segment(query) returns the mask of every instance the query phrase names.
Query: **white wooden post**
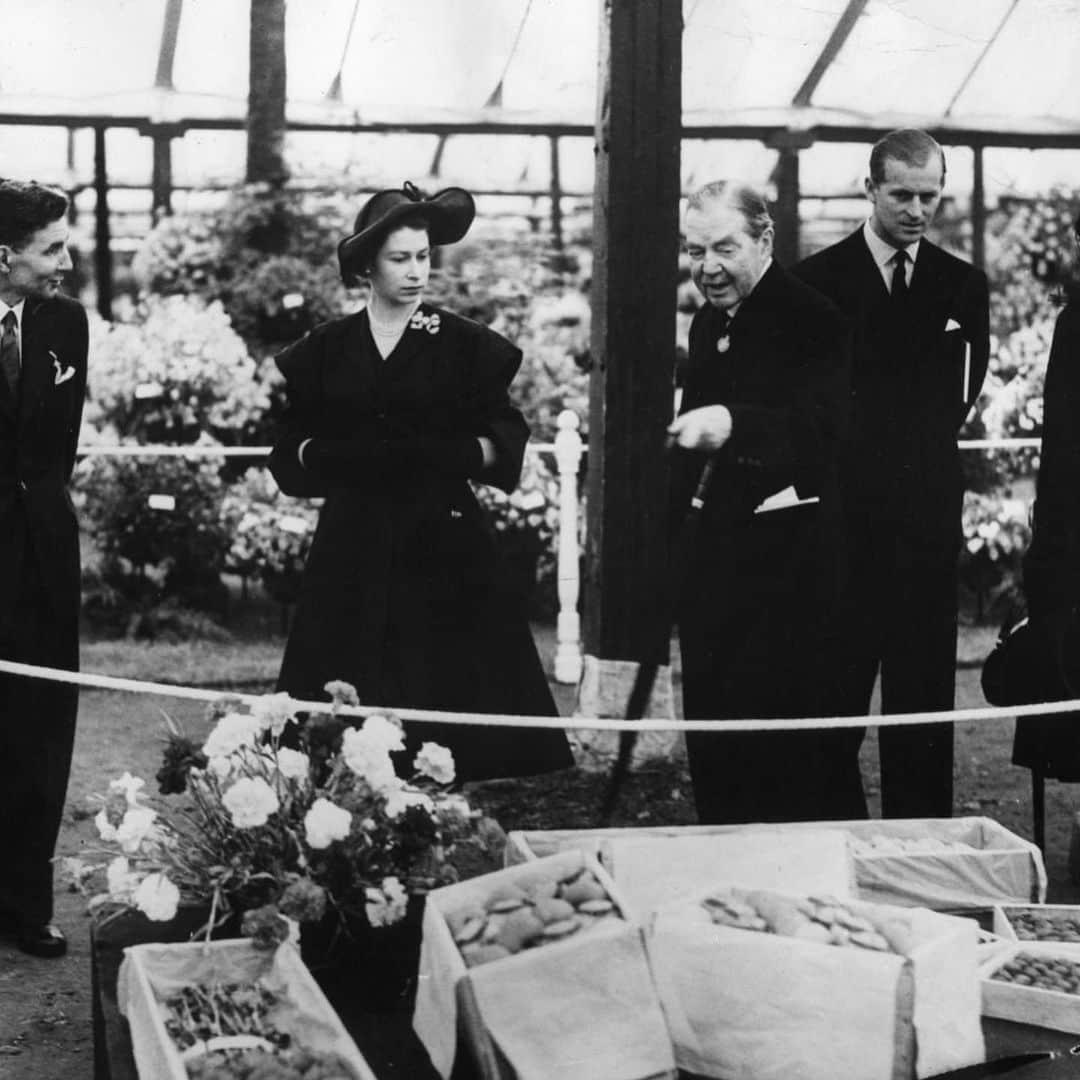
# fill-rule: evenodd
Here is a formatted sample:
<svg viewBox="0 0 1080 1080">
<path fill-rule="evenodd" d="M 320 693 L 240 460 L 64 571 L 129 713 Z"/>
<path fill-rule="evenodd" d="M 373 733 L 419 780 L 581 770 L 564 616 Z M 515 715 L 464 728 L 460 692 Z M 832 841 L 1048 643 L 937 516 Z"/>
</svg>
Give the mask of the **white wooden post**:
<svg viewBox="0 0 1080 1080">
<path fill-rule="evenodd" d="M 554 663 L 555 678 L 561 684 L 576 684 L 580 680 L 582 668 L 580 621 L 578 606 L 580 587 L 578 528 L 578 488 L 577 479 L 583 444 L 578 431 L 580 424 L 577 414 L 570 410 L 562 410 L 557 419 L 558 432 L 554 444 L 559 477 L 560 503 L 557 568 L 559 609 L 557 619 L 557 648 Z"/>
</svg>

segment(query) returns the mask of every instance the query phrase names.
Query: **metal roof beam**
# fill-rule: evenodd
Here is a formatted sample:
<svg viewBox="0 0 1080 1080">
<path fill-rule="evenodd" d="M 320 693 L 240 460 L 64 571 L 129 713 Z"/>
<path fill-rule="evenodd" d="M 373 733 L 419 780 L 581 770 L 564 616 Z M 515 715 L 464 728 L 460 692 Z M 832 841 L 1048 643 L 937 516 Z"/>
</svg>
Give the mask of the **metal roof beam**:
<svg viewBox="0 0 1080 1080">
<path fill-rule="evenodd" d="M 167 0 L 159 47 L 156 75 L 154 85 L 156 89 L 174 90 L 173 77 L 174 61 L 183 6 L 183 0 Z"/>
<path fill-rule="evenodd" d="M 960 97 L 966 89 L 987 55 L 1000 36 L 1006 25 L 1018 6 L 1020 0 L 1013 0 L 1004 14 L 998 25 L 946 107 L 943 116 L 948 118 Z"/>
<path fill-rule="evenodd" d="M 813 96 L 826 72 L 844 45 L 867 4 L 868 0 L 849 0 L 830 36 L 806 78 L 792 99 L 792 104 L 796 106 L 808 106 Z"/>
</svg>

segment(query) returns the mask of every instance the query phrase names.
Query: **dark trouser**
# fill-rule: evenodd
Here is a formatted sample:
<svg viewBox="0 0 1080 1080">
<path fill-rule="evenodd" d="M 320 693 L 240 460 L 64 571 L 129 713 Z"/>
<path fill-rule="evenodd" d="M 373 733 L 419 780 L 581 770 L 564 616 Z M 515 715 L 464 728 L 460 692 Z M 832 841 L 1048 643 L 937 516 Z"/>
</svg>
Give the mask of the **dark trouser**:
<svg viewBox="0 0 1080 1080">
<path fill-rule="evenodd" d="M 957 635 L 957 560 L 953 553 L 921 553 L 897 535 L 884 542 L 856 545 L 852 582 L 854 606 L 846 648 L 846 711 L 853 714 L 868 713 L 875 679 L 880 668 L 883 714 L 954 709 Z M 951 724 L 927 724 L 914 726 L 882 727 L 879 732 L 883 817 L 950 817 L 953 811 L 953 733 Z"/>
<path fill-rule="evenodd" d="M 74 740 L 78 695 L 76 687 L 37 679 L 0 675 L 0 820 L 3 830 L 3 866 L 0 872 L 0 912 L 31 926 L 50 921 L 53 910 L 53 857 L 65 800 Z M 20 592 L 0 653 L 5 659 L 48 666 L 77 667 L 77 641 L 57 642 L 68 634 L 56 626 L 37 568 L 27 559 L 21 579 Z"/>
<path fill-rule="evenodd" d="M 689 765 L 699 821 L 703 824 L 859 819 L 868 816 L 857 756 L 864 729 L 713 734 L 706 732 L 686 732 Z M 684 716 L 688 719 L 713 719 L 721 729 L 725 718 L 808 717 L 837 714 L 826 642 L 800 632 L 788 633 L 785 628 L 791 625 L 778 615 L 760 619 L 754 628 L 738 622 L 719 635 L 699 635 L 688 626 L 682 632 Z"/>
</svg>

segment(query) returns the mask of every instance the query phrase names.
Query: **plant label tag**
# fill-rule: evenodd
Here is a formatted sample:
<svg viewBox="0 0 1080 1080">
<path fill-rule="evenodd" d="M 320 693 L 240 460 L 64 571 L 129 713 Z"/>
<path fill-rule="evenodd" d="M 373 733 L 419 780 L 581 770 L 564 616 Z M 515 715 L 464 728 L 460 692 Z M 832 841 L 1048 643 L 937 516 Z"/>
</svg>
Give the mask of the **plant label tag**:
<svg viewBox="0 0 1080 1080">
<path fill-rule="evenodd" d="M 285 515 L 278 519 L 279 528 L 283 531 L 299 535 L 305 534 L 309 529 L 308 523 L 305 519 L 295 515 Z"/>
<path fill-rule="evenodd" d="M 176 507 L 176 501 L 174 496 L 167 494 L 152 494 L 147 498 L 148 506 L 152 509 L 158 510 L 173 511 Z"/>
<path fill-rule="evenodd" d="M 303 294 L 296 292 L 291 292 L 284 295 L 281 302 L 283 309 L 287 311 L 299 308 L 303 306 L 305 302 Z"/>
<path fill-rule="evenodd" d="M 135 387 L 134 394 L 135 399 L 140 400 L 157 398 L 162 396 L 164 392 L 162 385 L 157 382 L 148 382 L 139 384 Z"/>
</svg>

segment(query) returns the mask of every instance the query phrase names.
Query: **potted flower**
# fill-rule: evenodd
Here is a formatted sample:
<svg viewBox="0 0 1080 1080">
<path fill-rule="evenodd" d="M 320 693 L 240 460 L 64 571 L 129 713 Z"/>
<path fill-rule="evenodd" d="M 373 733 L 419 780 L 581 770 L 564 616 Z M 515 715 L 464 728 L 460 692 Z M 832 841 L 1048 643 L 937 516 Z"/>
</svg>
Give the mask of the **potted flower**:
<svg viewBox="0 0 1080 1080">
<path fill-rule="evenodd" d="M 277 945 L 298 923 L 302 952 L 316 970 L 320 961 L 372 946 L 384 931 L 419 913 L 411 899 L 458 877 L 450 857 L 459 842 L 478 842 L 484 831 L 465 798 L 448 790 L 455 777 L 451 752 L 436 743 L 424 743 L 401 777 L 394 766 L 405 748 L 401 724 L 394 717 L 373 712 L 356 725 L 340 714 L 341 706 L 358 704 L 355 689 L 344 683 L 329 683 L 333 704 L 327 715 L 313 715 L 297 730 L 296 704 L 284 694 L 267 695 L 247 707 L 237 698 L 224 698 L 212 708 L 213 729 L 200 745 L 172 725 L 157 779 L 161 798 L 147 796 L 144 781 L 128 774 L 112 782 L 95 821 L 107 854 L 106 889 L 91 899 L 91 910 L 100 917 L 135 908 L 153 920 L 172 920 L 182 905 L 204 909 L 206 934 L 229 923 L 268 948 Z M 404 958 L 405 974 L 416 974 L 412 957 Z M 409 947 L 419 945 L 418 922 Z"/>
</svg>

